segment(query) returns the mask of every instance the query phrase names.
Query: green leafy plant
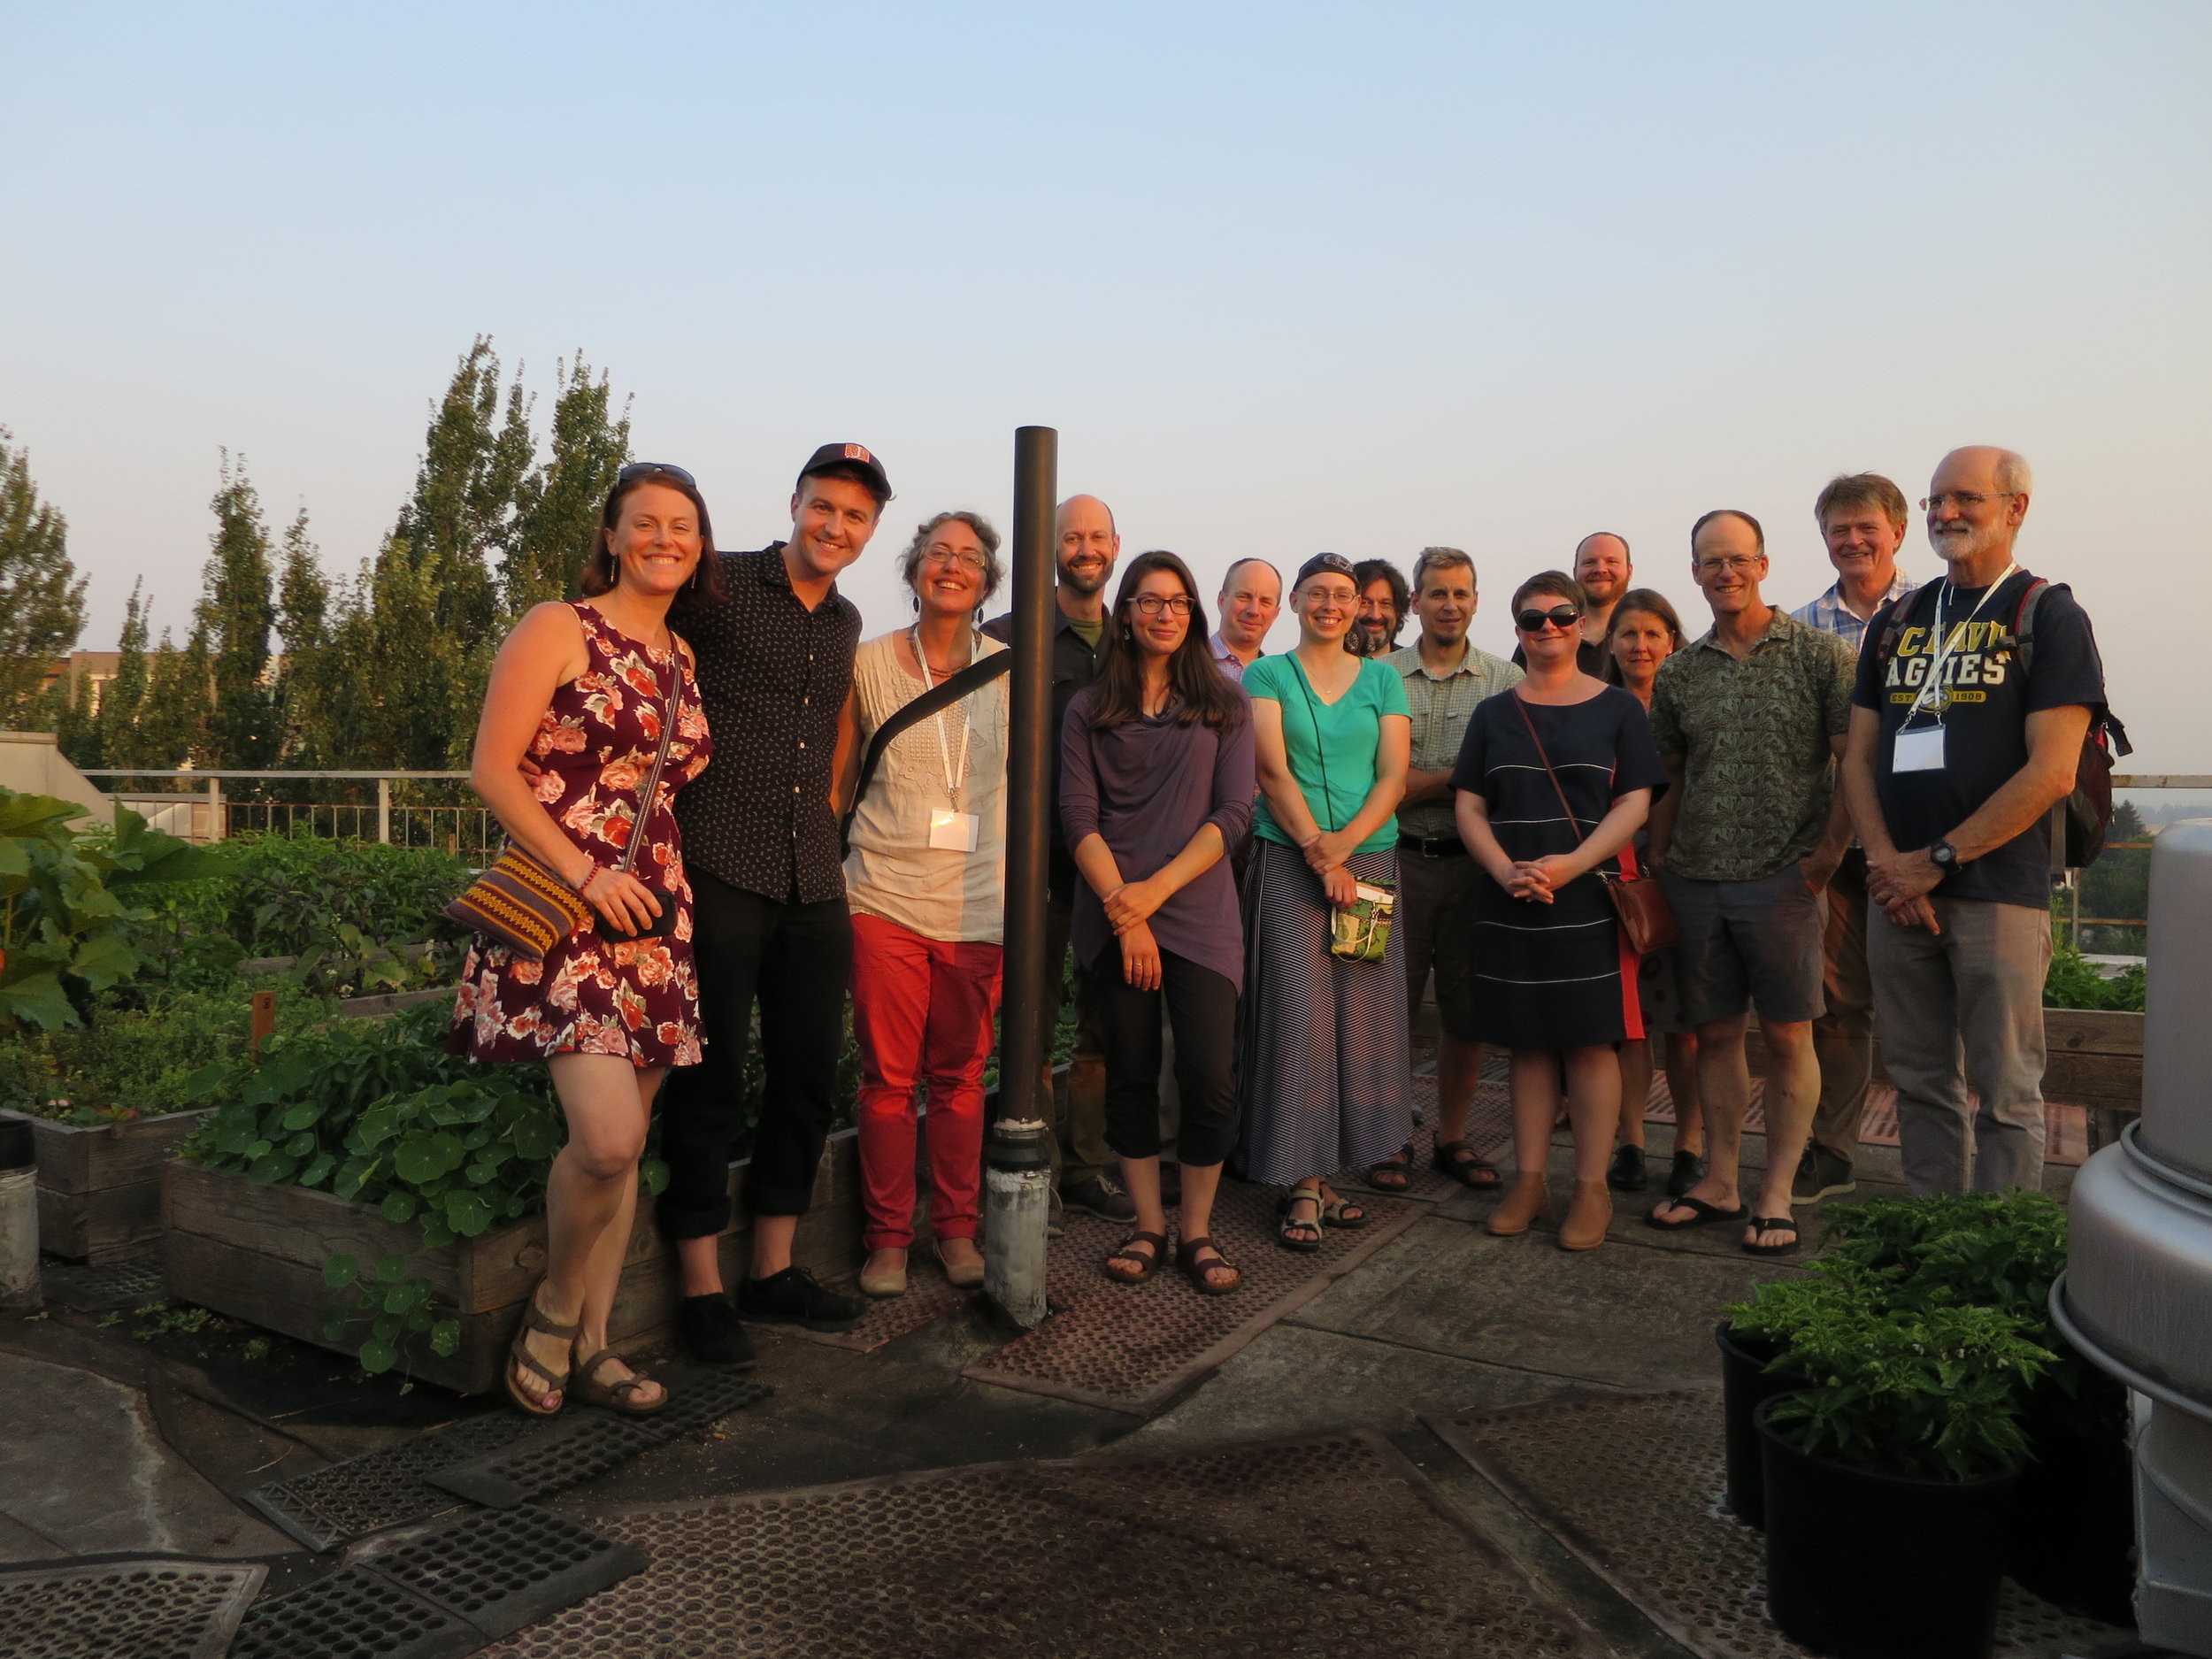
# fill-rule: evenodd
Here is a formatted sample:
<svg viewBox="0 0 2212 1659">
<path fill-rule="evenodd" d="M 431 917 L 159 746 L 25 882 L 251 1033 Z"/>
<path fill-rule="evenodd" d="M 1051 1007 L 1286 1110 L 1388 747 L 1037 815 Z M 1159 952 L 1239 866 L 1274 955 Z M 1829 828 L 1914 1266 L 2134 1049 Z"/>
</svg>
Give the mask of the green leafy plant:
<svg viewBox="0 0 2212 1659">
<path fill-rule="evenodd" d="M 338 1253 L 326 1262 L 323 1274 L 326 1286 L 334 1290 L 352 1287 L 357 1294 L 350 1309 L 340 1304 L 325 1310 L 325 1337 L 332 1342 L 342 1341 L 348 1326 L 357 1319 L 368 1319 L 371 1333 L 360 1343 L 357 1356 L 365 1371 L 374 1375 L 400 1363 L 411 1337 L 425 1336 L 434 1354 L 448 1357 L 459 1347 L 460 1327 L 457 1318 L 442 1315 L 435 1305 L 434 1286 L 426 1276 L 407 1276 L 403 1254 L 389 1253 L 366 1271 L 352 1253 Z"/>
<path fill-rule="evenodd" d="M 2047 1007 L 2078 1010 L 2143 1012 L 2146 1007 L 2147 982 L 2145 967 L 2139 964 L 2128 966 L 2117 976 L 2108 979 L 2073 946 L 2063 943 L 2055 946 L 2044 990 L 2044 1004 Z"/>
</svg>

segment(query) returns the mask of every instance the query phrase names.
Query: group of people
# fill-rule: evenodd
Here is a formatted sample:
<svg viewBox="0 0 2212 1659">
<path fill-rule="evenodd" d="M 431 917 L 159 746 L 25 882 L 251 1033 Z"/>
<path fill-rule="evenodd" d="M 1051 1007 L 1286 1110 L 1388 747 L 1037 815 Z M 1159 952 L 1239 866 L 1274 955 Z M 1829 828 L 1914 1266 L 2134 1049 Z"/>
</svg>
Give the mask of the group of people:
<svg viewBox="0 0 2212 1659">
<path fill-rule="evenodd" d="M 1946 574 L 1916 588 L 1897 566 L 1909 515 L 1898 487 L 1873 473 L 1835 478 L 1814 503 L 1837 581 L 1794 614 L 1762 596 L 1770 565 L 1757 519 L 1720 509 L 1691 527 L 1691 569 L 1712 621 L 1694 641 L 1665 596 L 1636 585 L 1628 541 L 1601 531 L 1512 593 L 1513 661 L 1472 646 L 1477 570 L 1463 549 L 1424 548 L 1410 570 L 1319 553 L 1290 576 L 1253 557 L 1227 571 L 1211 628 L 1196 579 L 1171 551 L 1122 556 L 1111 511 L 1084 495 L 1057 510 L 1049 961 L 1071 954 L 1076 1039 L 1058 1122 L 1056 1201 L 1122 1227 L 1100 1271 L 1127 1284 L 1176 1268 L 1198 1295 L 1233 1294 L 1242 1276 L 1210 1234 L 1223 1172 L 1277 1188 L 1278 1244 L 1308 1253 L 1369 1217 L 1338 1171 L 1388 1193 L 1415 1179 L 1410 1030 L 1432 987 L 1439 1025 L 1433 1171 L 1500 1196 L 1487 1230 L 1517 1234 L 1550 1212 L 1549 1150 L 1563 1099 L 1575 1171 L 1555 1241 L 1571 1251 L 1604 1241 L 1617 1193 L 1645 1190 L 1644 1106 L 1659 1064 L 1676 1105 L 1673 1152 L 1650 1227 L 1739 1226 L 1747 1253 L 1797 1249 L 1793 1207 L 1850 1190 L 1877 1019 L 1898 1101 L 1905 1172 L 1916 1192 L 2039 1184 L 2050 824 L 2105 695 L 2093 636 L 2078 603 L 2012 560 L 2032 485 L 2019 456 L 1976 447 L 1946 456 L 1921 506 Z M 830 444 L 802 467 L 787 541 L 722 554 L 691 474 L 648 462 L 621 471 L 573 603 L 538 606 L 503 645 L 487 695 L 472 777 L 518 849 L 580 895 L 596 919 L 535 960 L 486 941 L 470 956 L 452 1042 L 480 1061 L 548 1060 L 570 1133 L 549 1184 L 549 1263 L 512 1346 L 507 1386 L 525 1410 L 557 1411 L 570 1394 L 626 1412 L 660 1409 L 666 1392 L 611 1350 L 606 1333 L 657 1094 L 669 1183 L 657 1210 L 683 1278 L 680 1339 L 704 1363 L 750 1363 L 746 1321 L 849 1329 L 865 1307 L 791 1260 L 833 1117 L 848 995 L 858 1055 L 864 1298 L 905 1292 L 925 1183 L 931 1248 L 953 1285 L 976 1286 L 985 1087 L 1001 988 L 1009 703 L 998 534 L 972 511 L 929 517 L 902 555 L 911 620 L 871 641 L 835 582 L 873 538 L 892 489 L 863 445 Z M 762 1073 L 744 1201 L 752 1223 L 747 1272 L 729 1294 L 716 1242 L 732 1217 L 731 1154 L 754 1045 Z M 1509 1055 L 1514 1164 L 1509 1180 L 1467 1135 L 1485 1049 Z M 1767 1045 L 1766 1165 L 1755 1187 L 1739 1164 L 1754 1011 Z M 1655 879 L 1677 941 L 1637 951 L 1622 914 L 1648 914 Z M 1297 643 L 1262 649 L 1286 607 Z M 1063 1010 L 1042 996 L 1047 1053 Z"/>
</svg>

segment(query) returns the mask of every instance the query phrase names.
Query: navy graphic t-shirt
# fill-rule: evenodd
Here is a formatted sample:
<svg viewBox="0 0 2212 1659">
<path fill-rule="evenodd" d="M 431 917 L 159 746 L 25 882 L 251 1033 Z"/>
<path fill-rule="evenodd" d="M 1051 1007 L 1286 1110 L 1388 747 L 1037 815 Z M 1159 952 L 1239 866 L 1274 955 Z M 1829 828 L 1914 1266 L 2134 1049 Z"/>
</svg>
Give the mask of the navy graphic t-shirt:
<svg viewBox="0 0 2212 1659">
<path fill-rule="evenodd" d="M 1917 590 L 1890 660 L 1880 658 L 1888 618 L 1878 617 L 1866 630 L 1853 702 L 1880 714 L 1881 732 L 1876 763 L 1878 793 L 1891 837 L 1900 849 L 1917 849 L 1949 834 L 2028 762 L 2025 719 L 2032 712 L 2068 706 L 2103 707 L 2105 696 L 2101 660 L 2087 615 L 2063 586 L 2048 587 L 2037 603 L 2032 676 L 2019 672 L 2013 627 L 2033 576 L 2016 571 L 1996 588 L 1951 589 L 1940 577 Z M 1954 870 L 1935 890 L 1941 896 L 2047 907 L 2050 893 L 2048 815 L 2011 841 Z M 1939 710 L 1945 732 L 1943 768 L 1896 773 L 1893 768 L 1894 741 L 1933 666 L 1937 645 L 1933 626 L 1939 595 L 1952 647 L 1943 664 L 1944 698 L 1924 708 L 1912 726 L 1924 730 Z"/>
</svg>

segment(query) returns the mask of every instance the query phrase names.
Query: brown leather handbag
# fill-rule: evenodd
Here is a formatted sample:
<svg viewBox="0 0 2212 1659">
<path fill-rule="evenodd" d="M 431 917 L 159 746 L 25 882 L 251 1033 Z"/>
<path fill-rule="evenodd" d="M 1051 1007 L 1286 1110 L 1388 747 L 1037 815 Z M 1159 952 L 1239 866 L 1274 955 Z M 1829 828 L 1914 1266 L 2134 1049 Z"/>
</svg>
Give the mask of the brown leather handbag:
<svg viewBox="0 0 2212 1659">
<path fill-rule="evenodd" d="M 1600 878 L 1615 909 L 1624 940 L 1640 956 L 1671 947 L 1679 941 L 1678 927 L 1658 882 L 1648 876 L 1627 876 L 1601 870 L 1592 872 Z M 1533 724 L 1524 699 L 1514 694 L 1514 701 L 1571 825 L 1580 836 L 1581 828 Z"/>
</svg>

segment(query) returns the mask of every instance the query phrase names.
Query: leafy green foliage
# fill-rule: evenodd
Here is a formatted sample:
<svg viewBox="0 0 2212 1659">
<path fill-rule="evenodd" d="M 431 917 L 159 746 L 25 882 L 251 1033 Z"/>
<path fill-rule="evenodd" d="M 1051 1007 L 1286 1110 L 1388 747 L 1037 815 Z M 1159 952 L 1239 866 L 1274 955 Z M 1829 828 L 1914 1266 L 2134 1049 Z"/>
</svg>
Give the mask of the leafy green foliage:
<svg viewBox="0 0 2212 1659">
<path fill-rule="evenodd" d="M 341 939 L 341 929 L 352 928 L 363 941 L 384 948 L 427 941 L 459 941 L 465 936 L 442 909 L 472 879 L 465 862 L 437 849 L 338 841 L 314 836 L 248 833 L 226 841 L 227 874 L 183 895 L 170 921 L 180 932 L 228 936 L 250 956 L 307 956 Z"/>
<path fill-rule="evenodd" d="M 356 1321 L 366 1321 L 369 1333 L 357 1349 L 363 1370 L 374 1376 L 400 1364 L 414 1338 L 425 1338 L 433 1354 L 449 1357 L 459 1347 L 460 1327 L 457 1318 L 442 1314 L 434 1303 L 434 1290 L 426 1276 L 407 1276 L 405 1256 L 389 1253 L 367 1270 L 349 1252 L 330 1256 L 324 1268 L 324 1283 L 333 1290 L 351 1288 L 355 1294 L 351 1305 L 335 1304 L 325 1310 L 325 1340 L 339 1342 Z"/>
<path fill-rule="evenodd" d="M 2046 1007 L 2084 1010 L 2143 1012 L 2146 1007 L 2147 980 L 2145 966 L 2134 964 L 2109 980 L 2073 946 L 2062 943 L 2055 947 L 2043 995 Z"/>
<path fill-rule="evenodd" d="M 0 726 L 10 726 L 29 715 L 35 721 L 27 729 L 48 729 L 51 716 L 41 720 L 44 679 L 55 659 L 73 649 L 84 625 L 86 579 L 79 577 L 66 550 L 66 522 L 50 503 L 40 501 L 29 471 L 27 452 L 12 447 L 9 431 L 0 426 Z"/>
</svg>

